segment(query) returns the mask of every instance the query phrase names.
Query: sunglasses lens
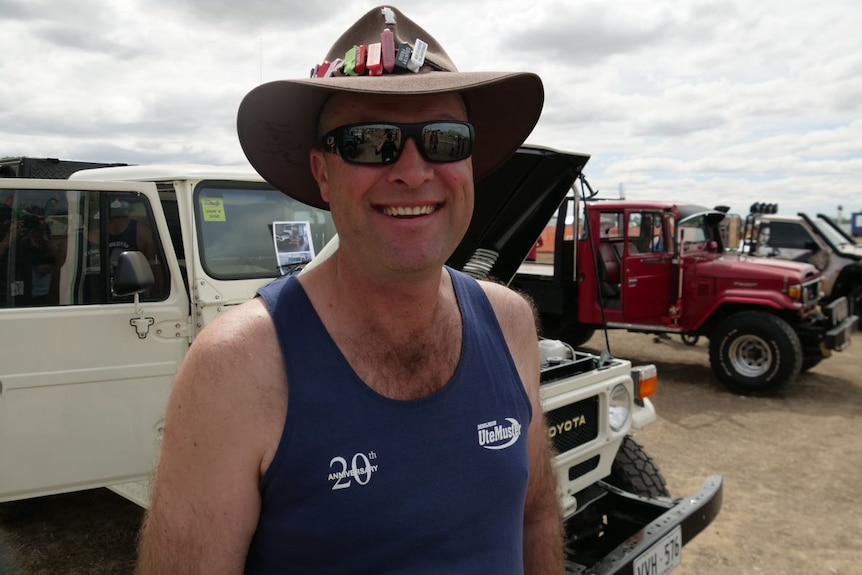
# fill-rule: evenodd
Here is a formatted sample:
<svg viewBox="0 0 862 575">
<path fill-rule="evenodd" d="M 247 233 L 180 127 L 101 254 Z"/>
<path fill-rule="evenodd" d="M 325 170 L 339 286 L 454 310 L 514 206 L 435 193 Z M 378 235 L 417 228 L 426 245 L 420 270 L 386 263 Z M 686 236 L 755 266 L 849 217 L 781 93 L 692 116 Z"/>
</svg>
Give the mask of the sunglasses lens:
<svg viewBox="0 0 862 575">
<path fill-rule="evenodd" d="M 398 159 L 402 146 L 407 138 L 413 138 L 427 160 L 434 162 L 456 162 L 467 158 L 472 154 L 473 144 L 473 128 L 467 123 L 442 121 L 422 124 L 397 124 L 375 123 L 348 125 L 337 129 L 325 136 L 322 144 L 324 148 L 334 152 L 336 149 L 344 160 L 351 163 L 376 165 L 393 163 Z"/>
<path fill-rule="evenodd" d="M 401 130 L 396 126 L 389 124 L 364 124 L 346 127 L 339 132 L 337 146 L 343 159 L 349 162 L 363 164 L 377 164 L 394 162 L 397 158 L 401 145 Z"/>
<path fill-rule="evenodd" d="M 449 162 L 463 160 L 470 156 L 472 152 L 472 134 L 468 124 L 451 122 L 436 122 L 425 125 L 422 131 L 422 142 L 426 156 L 429 160 L 437 162 Z"/>
</svg>

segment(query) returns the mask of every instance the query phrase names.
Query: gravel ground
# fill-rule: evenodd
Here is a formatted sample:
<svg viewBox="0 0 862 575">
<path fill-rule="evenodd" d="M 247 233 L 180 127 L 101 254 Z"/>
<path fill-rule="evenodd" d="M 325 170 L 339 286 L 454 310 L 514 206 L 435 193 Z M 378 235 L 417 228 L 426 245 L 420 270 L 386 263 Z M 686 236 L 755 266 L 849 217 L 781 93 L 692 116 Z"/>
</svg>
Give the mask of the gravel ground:
<svg viewBox="0 0 862 575">
<path fill-rule="evenodd" d="M 862 572 L 862 382 L 862 334 L 855 334 L 851 348 L 826 360 L 792 384 L 783 398 L 746 398 L 730 394 L 722 388 L 709 369 L 706 340 L 693 347 L 684 346 L 678 338 L 657 340 L 651 336 L 613 332 L 609 335 L 614 355 L 640 363 L 654 362 L 659 367 L 659 393 L 654 399 L 659 415 L 658 422 L 635 435 L 657 462 L 674 497 L 694 493 L 709 474 L 722 474 L 725 480 L 723 509 L 716 520 L 683 550 L 683 564 L 674 574 L 852 574 Z M 66 574 L 70 575 L 130 573 L 133 569 L 136 532 L 143 516 L 141 509 L 104 489 L 0 505 L 0 575 Z M 603 348 L 604 337 L 598 334 L 586 346 L 595 350 Z"/>
</svg>

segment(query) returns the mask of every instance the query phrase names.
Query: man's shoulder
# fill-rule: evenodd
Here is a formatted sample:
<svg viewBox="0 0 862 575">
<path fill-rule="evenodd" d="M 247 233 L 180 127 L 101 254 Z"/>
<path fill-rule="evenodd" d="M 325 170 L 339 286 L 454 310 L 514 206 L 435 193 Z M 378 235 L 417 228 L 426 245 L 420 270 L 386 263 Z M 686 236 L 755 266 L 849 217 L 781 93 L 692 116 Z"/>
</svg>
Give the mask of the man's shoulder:
<svg viewBox="0 0 862 575">
<path fill-rule="evenodd" d="M 226 402 L 250 401 L 254 404 L 255 398 L 268 398 L 272 390 L 279 390 L 283 385 L 283 374 L 278 339 L 270 316 L 259 297 L 240 305 L 220 316 L 201 331 L 194 341 L 185 359 L 182 374 L 189 377 L 180 378 L 184 385 L 217 394 Z M 244 382 L 255 382 L 245 386 Z"/>
<path fill-rule="evenodd" d="M 254 298 L 235 307 L 221 315 L 203 329 L 196 339 L 192 348 L 198 348 L 198 351 L 214 350 L 213 353 L 233 351 L 241 353 L 241 349 L 245 346 L 253 347 L 258 344 L 260 339 L 274 334 L 270 315 L 260 298 Z"/>
<path fill-rule="evenodd" d="M 501 283 L 491 280 L 478 280 L 479 285 L 482 289 L 490 302 L 499 321 L 503 327 L 510 324 L 522 324 L 526 322 L 534 323 L 534 310 L 530 301 L 522 294 Z"/>
<path fill-rule="evenodd" d="M 520 303 L 525 303 L 525 297 L 520 293 L 500 282 L 491 279 L 476 280 L 490 299 L 502 302 L 510 302 L 514 304 Z"/>
<path fill-rule="evenodd" d="M 478 279 L 464 272 L 451 268 L 447 268 L 453 277 L 453 282 L 467 284 L 475 282 L 479 285 L 486 296 L 494 305 L 498 304 L 503 305 L 507 304 L 514 305 L 519 305 L 526 302 L 525 297 L 503 283 L 492 278 L 482 279 Z"/>
</svg>

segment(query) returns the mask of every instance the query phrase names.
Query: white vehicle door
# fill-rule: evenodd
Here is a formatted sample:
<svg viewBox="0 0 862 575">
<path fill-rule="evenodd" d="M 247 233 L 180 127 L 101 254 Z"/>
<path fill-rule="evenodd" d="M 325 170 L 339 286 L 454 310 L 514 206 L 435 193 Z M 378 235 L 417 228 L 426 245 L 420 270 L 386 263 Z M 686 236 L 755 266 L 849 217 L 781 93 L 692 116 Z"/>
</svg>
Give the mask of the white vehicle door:
<svg viewBox="0 0 862 575">
<path fill-rule="evenodd" d="M 154 185 L 56 180 L 0 179 L 0 502 L 142 480 L 150 477 L 157 459 L 163 418 L 170 386 L 188 345 L 189 302 Z M 119 252 L 127 250 L 143 251 L 153 271 L 155 285 L 136 298 L 113 296 L 110 283 Z"/>
</svg>

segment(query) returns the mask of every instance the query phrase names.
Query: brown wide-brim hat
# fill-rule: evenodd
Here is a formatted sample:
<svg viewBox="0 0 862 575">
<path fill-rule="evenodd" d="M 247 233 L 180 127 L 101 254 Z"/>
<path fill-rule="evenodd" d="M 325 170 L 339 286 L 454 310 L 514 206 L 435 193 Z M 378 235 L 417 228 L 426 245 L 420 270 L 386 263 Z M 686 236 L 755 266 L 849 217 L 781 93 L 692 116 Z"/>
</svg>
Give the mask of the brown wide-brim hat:
<svg viewBox="0 0 862 575">
<path fill-rule="evenodd" d="M 543 85 L 539 77 L 531 73 L 495 72 L 459 72 L 439 43 L 423 29 L 395 8 L 378 7 L 365 14 L 335 42 L 324 60 L 332 69 L 325 73 L 325 63 L 309 79 L 281 80 L 260 85 L 246 95 L 239 107 L 237 125 L 240 143 L 249 161 L 265 180 L 286 194 L 312 206 L 328 209 L 310 170 L 310 150 L 319 146 L 318 119 L 322 108 L 329 97 L 336 93 L 421 95 L 456 92 L 461 94 L 467 106 L 468 118 L 475 128 L 475 142 L 472 157 L 475 180 L 479 180 L 500 166 L 526 140 L 538 121 L 544 101 Z M 368 47 L 380 42 L 383 29 L 392 30 L 396 52 L 403 43 L 416 48 L 418 39 L 428 44 L 425 59 L 417 72 L 396 69 L 381 75 L 357 74 L 347 53 L 356 46 Z"/>
</svg>

